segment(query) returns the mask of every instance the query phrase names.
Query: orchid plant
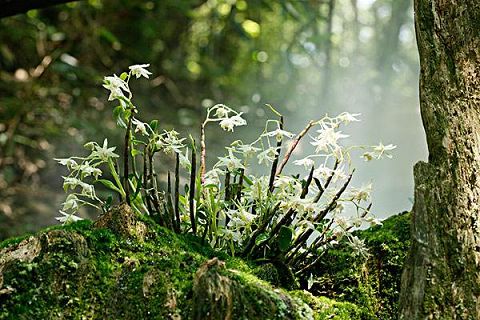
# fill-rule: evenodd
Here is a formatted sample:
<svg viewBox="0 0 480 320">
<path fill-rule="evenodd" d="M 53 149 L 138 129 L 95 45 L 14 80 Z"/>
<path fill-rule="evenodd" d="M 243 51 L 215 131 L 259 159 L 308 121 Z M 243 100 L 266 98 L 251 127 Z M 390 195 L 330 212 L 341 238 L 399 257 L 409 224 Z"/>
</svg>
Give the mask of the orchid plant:
<svg viewBox="0 0 480 320">
<path fill-rule="evenodd" d="M 112 111 L 117 125 L 125 130 L 125 136 L 122 156 L 116 153 L 116 147 L 110 147 L 106 138 L 102 145 L 91 141 L 85 145 L 90 155 L 56 160 L 68 168 L 69 174 L 64 179 L 64 189 L 68 194 L 58 219 L 64 223 L 80 219 L 77 212 L 84 206 L 90 206 L 102 211 L 107 211 L 114 198 L 101 199 L 96 195 L 95 186 L 101 184 L 116 193 L 120 201 L 128 203 L 137 214 L 149 215 L 159 224 L 178 233 L 190 232 L 219 250 L 227 250 L 233 255 L 240 255 L 254 259 L 279 259 L 299 274 L 304 274 L 318 262 L 323 252 L 343 238 L 349 242 L 358 254 L 367 255 L 363 242 L 350 233 L 365 224 L 381 224 L 371 213 L 371 184 L 355 188 L 350 185 L 354 171 L 351 160 L 354 152 L 361 151 L 361 156 L 367 161 L 390 157 L 395 145 L 357 146 L 344 146 L 342 142 L 348 136 L 341 131 L 342 127 L 359 120 L 359 114 L 342 113 L 336 117 L 324 116 L 321 120 L 311 121 L 297 134 L 286 131 L 283 116 L 267 104 L 276 119 L 267 120 L 265 127 L 256 140 L 247 144 L 238 139 L 226 147 L 226 153 L 207 171 L 206 127 L 216 122 L 224 131 L 231 132 L 237 127 L 248 125 L 242 114 L 223 104 L 218 104 L 208 109 L 201 126 L 199 151 L 193 137 L 183 139 L 177 131 L 160 130 L 157 119 L 147 123 L 138 118 L 138 108 L 134 104 L 129 82 L 132 78 L 149 77 L 148 64 L 132 66 L 119 76 L 104 77 L 104 86 L 109 92 L 108 100 L 119 103 Z M 155 165 L 159 152 L 175 159 L 174 172 L 167 172 L 167 189 L 161 190 Z M 299 171 L 298 175 L 287 175 L 282 172 L 293 156 L 297 147 L 308 135 L 314 150 L 312 154 L 292 161 Z M 266 167 L 265 175 L 255 175 L 250 172 L 257 163 Z M 180 191 L 180 176 L 184 172 L 189 178 L 183 192 Z M 344 215 L 347 207 L 354 208 L 354 215 Z M 201 155 L 197 172 L 197 153 Z M 111 179 L 103 178 L 107 170 Z M 118 169 L 120 159 L 124 170 Z"/>
</svg>

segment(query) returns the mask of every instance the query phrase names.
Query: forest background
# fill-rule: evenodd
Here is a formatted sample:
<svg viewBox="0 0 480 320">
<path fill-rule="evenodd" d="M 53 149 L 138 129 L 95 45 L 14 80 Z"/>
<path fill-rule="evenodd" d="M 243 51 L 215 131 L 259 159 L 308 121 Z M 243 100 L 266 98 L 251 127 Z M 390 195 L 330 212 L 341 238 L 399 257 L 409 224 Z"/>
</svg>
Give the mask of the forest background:
<svg viewBox="0 0 480 320">
<path fill-rule="evenodd" d="M 159 118 L 161 126 L 196 136 L 206 108 L 216 103 L 224 103 L 246 114 L 250 129 L 239 128 L 233 135 L 210 132 L 210 154 L 223 155 L 222 145 L 241 137 L 247 140 L 259 133 L 267 116 L 264 104 L 269 102 L 285 115 L 287 129 L 297 132 L 307 120 L 345 111 L 362 114 L 362 122 L 351 125 L 351 143 L 375 143 L 381 140 L 398 146 L 393 160 L 370 164 L 354 158 L 357 169 L 355 184 L 374 182 L 373 211 L 382 218 L 411 208 L 413 192 L 413 164 L 427 156 L 418 105 L 418 60 L 413 27 L 413 10 L 409 0 L 269 0 L 101 1 L 74 2 L 0 20 L 0 239 L 52 225 L 63 198 L 61 170 L 52 158 L 80 153 L 82 144 L 100 135 L 115 141 L 118 137 L 105 94 L 100 86 L 104 75 L 123 70 L 131 64 L 151 63 L 152 79 L 135 85 L 136 97 L 147 119 Z M 84 216 L 92 217 L 99 213 L 83 212 Z"/>
</svg>

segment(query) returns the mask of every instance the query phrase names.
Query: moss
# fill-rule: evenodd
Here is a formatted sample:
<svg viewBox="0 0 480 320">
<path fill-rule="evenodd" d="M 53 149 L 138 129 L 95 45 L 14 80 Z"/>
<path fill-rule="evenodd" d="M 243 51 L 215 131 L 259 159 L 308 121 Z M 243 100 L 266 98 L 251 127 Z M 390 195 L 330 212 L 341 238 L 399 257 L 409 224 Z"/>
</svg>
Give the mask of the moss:
<svg viewBox="0 0 480 320">
<path fill-rule="evenodd" d="M 271 263 L 266 263 L 268 264 L 261 265 L 257 267 L 253 270 L 254 274 L 259 278 L 277 286 L 280 285 L 280 278 L 279 273 L 276 267 Z"/>
<path fill-rule="evenodd" d="M 28 239 L 38 239 L 42 250 L 31 255 L 31 259 L 11 259 L 3 268 L 0 258 L 0 273 L 3 277 L 3 287 L 0 282 L 0 319 L 78 319 L 82 318 L 95 319 L 192 319 L 210 319 L 205 314 L 212 314 L 215 306 L 217 314 L 228 315 L 232 319 L 390 319 L 396 310 L 397 284 L 403 258 L 399 252 L 408 246 L 409 216 L 405 214 L 385 221 L 383 226 L 357 233 L 372 247 L 373 258 L 366 265 L 366 273 L 360 273 L 356 267 L 359 263 L 346 246 L 329 252 L 317 272 L 322 275 L 315 284 L 312 292 L 327 294 L 333 299 L 316 297 L 305 291 L 288 291 L 280 288 L 284 276 L 277 266 L 270 263 L 259 265 L 216 251 L 193 235 L 178 235 L 157 225 L 146 217 L 140 217 L 130 225 L 145 224 L 146 228 L 138 238 L 137 229 L 118 229 L 107 222 L 104 229 L 89 221 L 81 221 L 64 226 L 49 228 L 29 238 L 10 239 L 2 243 L 3 252 L 12 252 Z M 211 270 L 203 267 L 215 257 L 220 264 Z"/>
<path fill-rule="evenodd" d="M 340 302 L 324 297 L 316 297 L 307 291 L 298 290 L 291 292 L 292 295 L 299 298 L 307 303 L 311 307 L 314 312 L 315 316 L 315 320 L 331 319 L 334 320 L 359 320 L 364 319 L 364 315 L 362 310 L 356 305 L 352 303 L 346 302 Z"/>
<path fill-rule="evenodd" d="M 367 260 L 355 256 L 350 247 L 343 243 L 337 248 L 329 250 L 318 266 L 314 271 L 317 280 L 311 291 L 318 295 L 324 295 L 336 300 L 352 302 L 362 308 L 363 317 L 369 319 L 397 319 L 397 314 L 401 276 L 404 261 L 410 246 L 410 214 L 406 212 L 383 220 L 383 225 L 360 231 L 355 233 L 359 238 L 363 239 L 369 248 L 370 256 Z"/>
</svg>

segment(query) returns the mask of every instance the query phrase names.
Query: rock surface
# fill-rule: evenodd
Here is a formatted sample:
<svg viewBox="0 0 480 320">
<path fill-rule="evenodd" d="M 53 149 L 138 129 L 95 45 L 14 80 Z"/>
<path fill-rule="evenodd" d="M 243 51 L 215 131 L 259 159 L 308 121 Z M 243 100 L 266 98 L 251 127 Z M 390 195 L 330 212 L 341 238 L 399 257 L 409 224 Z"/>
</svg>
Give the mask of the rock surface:
<svg viewBox="0 0 480 320">
<path fill-rule="evenodd" d="M 64 226 L 54 227 L 22 239 L 11 239 L 0 244 L 0 319 L 340 319 L 360 319 L 359 308 L 353 304 L 333 301 L 326 298 L 316 298 L 302 291 L 291 292 L 275 287 L 253 275 L 255 267 L 247 262 L 215 251 L 201 243 L 200 239 L 186 235 L 177 235 L 158 226 L 147 218 L 135 216 L 128 207 L 118 205 L 96 222 L 82 221 Z"/>
</svg>

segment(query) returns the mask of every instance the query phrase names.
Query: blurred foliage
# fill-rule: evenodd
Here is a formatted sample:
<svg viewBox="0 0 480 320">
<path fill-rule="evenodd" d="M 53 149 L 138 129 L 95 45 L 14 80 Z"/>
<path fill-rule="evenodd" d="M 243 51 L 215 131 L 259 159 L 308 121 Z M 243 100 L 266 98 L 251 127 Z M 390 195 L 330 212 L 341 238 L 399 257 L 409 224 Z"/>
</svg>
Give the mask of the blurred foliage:
<svg viewBox="0 0 480 320">
<path fill-rule="evenodd" d="M 326 296 L 336 300 L 342 300 L 354 303 L 362 308 L 366 314 L 370 314 L 372 319 L 397 319 L 398 302 L 403 264 L 410 246 L 410 213 L 405 212 L 382 221 L 384 226 L 378 226 L 355 232 L 359 238 L 364 240 L 371 254 L 367 260 L 356 256 L 351 247 L 344 243 L 337 248 L 328 251 L 315 270 L 315 281 L 310 291 L 317 295 Z"/>
<path fill-rule="evenodd" d="M 38 10 L 0 20 L 0 238 L 52 223 L 53 209 L 60 201 L 56 196 L 61 184 L 50 159 L 73 153 L 75 146 L 100 134 L 112 137 L 115 125 L 107 115 L 111 110 L 105 107 L 105 94 L 98 88 L 103 76 L 113 70 L 122 70 L 134 63 L 150 63 L 154 77 L 149 86 L 135 89 L 138 103 L 149 107 L 145 116 L 159 118 L 164 127 L 190 131 L 196 135 L 203 108 L 217 102 L 226 102 L 231 105 L 242 105 L 242 111 L 254 108 L 254 117 L 261 117 L 263 110 L 256 108 L 266 102 L 286 108 L 290 112 L 337 96 L 331 85 L 334 74 L 344 72 L 350 66 L 367 61 L 367 57 L 377 56 L 377 69 L 372 69 L 372 74 L 361 75 L 363 81 L 379 81 L 378 75 L 394 72 L 415 72 L 415 59 L 408 52 L 414 42 L 403 28 L 409 22 L 409 1 L 375 0 L 366 8 L 362 1 L 308 0 L 207 0 L 122 1 L 104 0 L 89 0 Z M 409 77 L 397 77 L 397 81 L 407 81 Z"/>
</svg>

